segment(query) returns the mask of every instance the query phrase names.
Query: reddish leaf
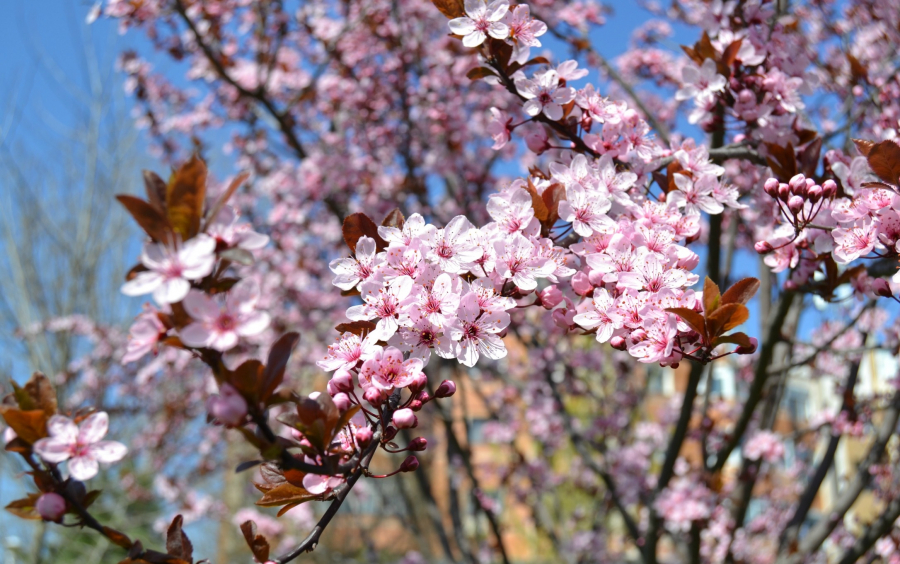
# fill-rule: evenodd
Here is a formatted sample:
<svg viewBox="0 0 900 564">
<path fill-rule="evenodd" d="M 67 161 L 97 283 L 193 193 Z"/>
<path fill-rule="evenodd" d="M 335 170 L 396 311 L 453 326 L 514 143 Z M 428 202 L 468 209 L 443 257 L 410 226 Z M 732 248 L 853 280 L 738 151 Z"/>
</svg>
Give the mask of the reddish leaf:
<svg viewBox="0 0 900 564">
<path fill-rule="evenodd" d="M 366 236 L 375 240 L 377 252 L 387 247 L 387 243 L 379 236 L 375 223 L 364 213 L 354 213 L 347 217 L 343 222 L 342 231 L 345 242 L 355 255 L 357 242 L 361 237 Z"/>
<path fill-rule="evenodd" d="M 279 510 L 276 516 L 276 517 L 280 517 L 282 516 L 292 509 L 302 504 L 300 503 L 302 502 L 295 502 L 287 505 L 286 505 Z"/>
<path fill-rule="evenodd" d="M 512 46 L 504 41 L 489 36 L 489 42 L 490 50 L 501 69 L 508 69 L 508 68 L 512 54 Z"/>
<path fill-rule="evenodd" d="M 854 56 L 849 53 L 846 54 L 849 64 L 852 78 L 855 83 L 863 83 L 868 81 L 868 75 L 866 67 Z"/>
<path fill-rule="evenodd" d="M 732 303 L 722 305 L 714 311 L 711 315 L 707 316 L 707 325 L 710 338 L 713 339 L 745 322 L 749 317 L 749 311 L 744 305 Z"/>
<path fill-rule="evenodd" d="M 131 549 L 134 545 L 127 535 L 109 527 L 103 527 L 103 531 L 110 541 L 119 546 L 126 549 Z"/>
<path fill-rule="evenodd" d="M 547 188 L 545 190 L 541 195 L 543 201 L 549 211 L 549 216 L 545 223 L 551 227 L 559 218 L 559 214 L 558 210 L 560 202 L 566 200 L 565 190 L 564 186 L 558 183 L 554 183 Z"/>
<path fill-rule="evenodd" d="M 56 414 L 58 408 L 56 392 L 49 380 L 42 372 L 34 372 L 32 376 L 24 386 L 24 390 L 32 400 L 35 409 L 41 409 L 49 417 Z"/>
<path fill-rule="evenodd" d="M 720 297 L 720 291 L 716 283 L 712 281 L 708 276 L 705 279 L 702 297 L 703 308 L 704 316 L 708 319 L 713 311 L 714 312 L 719 305 Z"/>
<path fill-rule="evenodd" d="M 692 309 L 686 308 L 666 308 L 665 311 L 672 313 L 678 316 L 693 329 L 705 338 L 706 334 L 705 320 L 701 314 Z"/>
<path fill-rule="evenodd" d="M 874 145 L 868 153 L 867 158 L 869 165 L 875 174 L 885 182 L 894 185 L 900 184 L 900 145 L 891 140 L 887 140 Z"/>
<path fill-rule="evenodd" d="M 867 156 L 871 150 L 875 145 L 875 142 L 867 140 L 857 139 L 851 139 L 859 152 L 863 156 Z"/>
<path fill-rule="evenodd" d="M 25 411 L 9 406 L 0 406 L 0 413 L 9 427 L 11 427 L 18 437 L 27 442 L 33 444 L 40 439 L 47 436 L 46 423 L 49 418 L 43 410 L 39 409 Z"/>
<path fill-rule="evenodd" d="M 823 138 L 817 137 L 804 148 L 797 157 L 799 162 L 799 172 L 808 177 L 814 176 L 817 169 L 822 146 L 823 146 Z"/>
<path fill-rule="evenodd" d="M 280 337 L 272 347 L 269 352 L 267 363 L 262 374 L 262 387 L 259 400 L 265 403 L 283 381 L 285 370 L 292 351 L 296 346 L 299 341 L 299 334 L 295 332 L 290 332 Z"/>
<path fill-rule="evenodd" d="M 449 19 L 465 16 L 465 9 L 462 0 L 431 0 L 433 4 L 443 15 Z"/>
<path fill-rule="evenodd" d="M 471 80 L 475 80 L 482 79 L 488 77 L 492 77 L 496 78 L 497 75 L 489 69 L 485 67 L 475 67 L 467 72 L 466 76 Z"/>
<path fill-rule="evenodd" d="M 726 304 L 733 303 L 746 304 L 755 295 L 759 288 L 760 284 L 759 280 L 755 278 L 745 278 L 737 282 L 730 287 L 726 291 L 721 297 L 720 304 Z"/>
<path fill-rule="evenodd" d="M 166 549 L 169 555 L 188 561 L 192 560 L 193 547 L 191 542 L 182 530 L 183 518 L 181 515 L 177 515 L 174 519 L 167 531 L 166 545 Z"/>
<path fill-rule="evenodd" d="M 402 229 L 405 223 L 405 219 L 400 209 L 395 207 L 382 221 L 381 226 Z"/>
<path fill-rule="evenodd" d="M 176 170 L 171 177 L 167 186 L 166 201 L 166 210 L 168 218 L 173 230 L 185 240 L 192 238 L 199 232 L 206 190 L 207 170 L 205 163 L 195 154 L 191 159 Z"/>
<path fill-rule="evenodd" d="M 749 337 L 745 334 L 741 332 L 738 332 L 721 336 L 716 339 L 715 345 L 724 344 L 734 344 L 740 347 L 751 348 L 752 344 Z"/>
<path fill-rule="evenodd" d="M 793 146 L 789 144 L 785 147 L 769 143 L 764 144 L 768 151 L 767 163 L 779 179 L 785 182 L 797 174 L 796 157 Z"/>
<path fill-rule="evenodd" d="M 364 321 L 354 321 L 340 324 L 335 327 L 336 330 L 341 333 L 352 333 L 364 337 L 376 328 L 376 322 L 362 320 Z"/>
<path fill-rule="evenodd" d="M 251 359 L 244 362 L 229 375 L 231 384 L 247 401 L 249 405 L 254 406 L 258 404 L 260 400 L 260 390 L 263 379 L 262 375 L 264 368 L 261 362 L 255 359 Z"/>
<path fill-rule="evenodd" d="M 30 520 L 37 520 L 42 519 L 35 509 L 36 502 L 40 494 L 36 493 L 31 493 L 25 498 L 13 501 L 5 507 L 7 511 L 20 518 Z"/>
<path fill-rule="evenodd" d="M 730 69 L 730 68 L 735 62 L 742 43 L 742 39 L 738 39 L 730 43 L 728 47 L 723 51 L 722 62 L 725 67 Z M 730 76 L 730 72 L 726 76 Z"/>
<path fill-rule="evenodd" d="M 267 562 L 269 558 L 270 547 L 266 539 L 261 535 L 257 534 L 257 528 L 255 522 L 251 521 L 245 521 L 240 527 L 245 539 L 257 561 L 262 562 Z"/>
<path fill-rule="evenodd" d="M 287 481 L 275 487 L 267 490 L 266 490 L 262 498 L 255 502 L 257 506 L 268 507 L 278 507 L 287 504 L 296 504 L 316 499 L 321 497 L 315 494 L 312 494 L 304 488 L 296 486 Z"/>
<path fill-rule="evenodd" d="M 537 191 L 529 176 L 527 187 L 526 188 L 532 199 L 532 206 L 536 218 L 542 223 L 546 222 L 549 217 L 550 212 L 541 195 Z"/>
<path fill-rule="evenodd" d="M 126 209 L 140 226 L 152 240 L 159 242 L 167 242 L 172 232 L 172 228 L 164 215 L 158 210 L 143 200 L 129 195 L 120 194 L 115 197 Z"/>
<path fill-rule="evenodd" d="M 164 181 L 155 173 L 148 170 L 143 170 L 143 177 L 145 189 L 148 199 L 150 205 L 155 208 L 163 215 L 165 215 L 166 185 Z"/>
</svg>

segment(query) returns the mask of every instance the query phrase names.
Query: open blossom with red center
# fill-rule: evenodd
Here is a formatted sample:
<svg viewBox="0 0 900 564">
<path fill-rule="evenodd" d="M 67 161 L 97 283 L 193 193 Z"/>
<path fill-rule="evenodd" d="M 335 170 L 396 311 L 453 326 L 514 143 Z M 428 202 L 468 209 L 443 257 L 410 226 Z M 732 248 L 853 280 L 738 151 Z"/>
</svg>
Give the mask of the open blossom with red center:
<svg viewBox="0 0 900 564">
<path fill-rule="evenodd" d="M 347 309 L 347 317 L 352 320 L 370 320 L 374 318 L 379 318 L 374 332 L 380 340 L 387 340 L 395 334 L 399 326 L 408 324 L 409 316 L 404 307 L 406 304 L 413 286 L 413 280 L 407 276 L 399 276 L 387 285 L 375 280 L 367 282 L 362 285 L 362 296 L 365 302 L 363 305 L 353 306 Z"/>
<path fill-rule="evenodd" d="M 458 347 L 456 353 L 460 363 L 470 367 L 475 365 L 481 354 L 493 360 L 505 357 L 507 353 L 505 346 L 497 334 L 508 326 L 510 322 L 509 314 L 503 311 L 487 312 L 482 312 L 478 305 L 478 298 L 471 292 L 463 297 L 458 315 L 458 319 L 447 328 L 452 339 L 458 342 Z"/>
<path fill-rule="evenodd" d="M 255 306 L 259 298 L 259 288 L 253 280 L 245 279 L 234 286 L 225 296 L 224 303 L 198 290 L 192 290 L 185 299 L 183 304 L 186 311 L 195 321 L 179 331 L 179 336 L 184 344 L 194 347 L 208 347 L 221 351 L 229 350 L 237 344 L 240 337 L 257 335 L 269 326 L 269 314 L 255 310 Z"/>
<path fill-rule="evenodd" d="M 108 415 L 103 411 L 91 415 L 78 426 L 71 419 L 58 415 L 51 417 L 47 424 L 48 438 L 41 439 L 34 444 L 34 452 L 45 461 L 51 463 L 59 463 L 68 460 L 68 470 L 74 480 L 84 481 L 94 477 L 98 472 L 99 463 L 114 463 L 125 457 L 127 449 L 123 444 L 113 441 L 102 441 L 108 430 Z"/>
<path fill-rule="evenodd" d="M 358 362 L 367 360 L 383 349 L 377 343 L 379 339 L 377 333 L 370 333 L 364 337 L 351 333 L 343 333 L 336 343 L 329 345 L 326 356 L 321 360 L 317 361 L 318 366 L 326 371 L 345 370 L 355 368 Z"/>
<path fill-rule="evenodd" d="M 389 392 L 396 388 L 404 388 L 412 384 L 415 378 L 420 374 L 424 364 L 420 358 L 411 358 L 405 361 L 401 351 L 393 347 L 387 347 L 383 352 L 377 353 L 363 364 L 359 374 L 359 382 L 364 391 L 373 386 L 381 390 Z"/>
<path fill-rule="evenodd" d="M 216 240 L 210 237 L 202 234 L 183 243 L 176 242 L 169 244 L 146 242 L 141 257 L 141 264 L 148 269 L 138 274 L 122 286 L 121 290 L 125 295 L 135 296 L 151 293 L 158 304 L 164 304 L 180 302 L 186 297 L 191 288 L 190 281 L 200 279 L 211 273 L 215 262 Z"/>
<path fill-rule="evenodd" d="M 483 43 L 488 35 L 497 39 L 506 39 L 509 34 L 509 27 L 500 21 L 506 14 L 509 8 L 508 0 L 494 0 L 488 4 L 485 0 L 465 0 L 465 6 L 466 16 L 453 19 L 448 22 L 451 30 L 454 34 L 463 36 L 463 44 L 467 47 L 477 47 Z"/>
<path fill-rule="evenodd" d="M 365 236 L 360 238 L 356 245 L 355 258 L 334 259 L 328 266 L 336 275 L 332 283 L 342 290 L 351 290 L 370 278 L 384 258 L 376 255 L 376 245 L 374 239 Z"/>
<path fill-rule="evenodd" d="M 527 100 L 522 108 L 526 114 L 533 117 L 542 113 L 549 119 L 555 121 L 560 120 L 563 116 L 563 106 L 573 100 L 575 96 L 574 88 L 560 85 L 558 73 L 552 69 L 536 73 L 533 79 L 519 79 L 514 83 L 520 95 Z"/>
</svg>

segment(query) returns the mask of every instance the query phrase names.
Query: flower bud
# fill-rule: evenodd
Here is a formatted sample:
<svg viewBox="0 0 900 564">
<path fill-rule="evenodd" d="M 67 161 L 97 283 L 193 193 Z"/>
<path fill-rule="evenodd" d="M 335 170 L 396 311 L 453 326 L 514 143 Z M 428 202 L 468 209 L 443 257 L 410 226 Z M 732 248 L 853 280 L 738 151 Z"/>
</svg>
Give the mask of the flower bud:
<svg viewBox="0 0 900 564">
<path fill-rule="evenodd" d="M 775 198 L 778 196 L 779 182 L 774 178 L 769 178 L 764 185 L 764 189 L 765 193 L 771 197 Z"/>
<path fill-rule="evenodd" d="M 758 254 L 764 254 L 770 252 L 775 249 L 770 243 L 766 241 L 759 241 L 754 244 L 754 248 Z"/>
<path fill-rule="evenodd" d="M 563 301 L 563 297 L 562 293 L 556 285 L 551 285 L 544 289 L 539 295 L 542 306 L 546 309 L 552 309 Z"/>
<path fill-rule="evenodd" d="M 334 373 L 330 382 L 338 392 L 350 393 L 354 388 L 352 375 L 347 369 L 340 369 Z"/>
<path fill-rule="evenodd" d="M 357 428 L 355 435 L 356 441 L 360 448 L 364 449 L 370 444 L 373 438 L 373 434 L 372 430 L 367 427 Z"/>
<path fill-rule="evenodd" d="M 790 179 L 788 184 L 790 189 L 791 193 L 797 194 L 799 190 L 806 188 L 806 177 L 802 174 L 797 174 Z"/>
<path fill-rule="evenodd" d="M 585 296 L 593 290 L 593 286 L 588 277 L 584 272 L 578 271 L 572 278 L 571 283 L 572 287 L 577 294 L 581 296 Z"/>
<path fill-rule="evenodd" d="M 735 349 L 735 353 L 741 355 L 748 354 L 752 354 L 757 351 L 758 345 L 758 339 L 751 337 L 749 339 L 750 343 L 749 347 L 740 346 Z"/>
<path fill-rule="evenodd" d="M 211 417 L 223 424 L 227 426 L 237 426 L 245 421 L 248 411 L 248 405 L 245 399 L 229 384 L 223 384 L 220 389 L 220 394 L 215 394 L 210 397 L 207 402 L 207 410 Z"/>
<path fill-rule="evenodd" d="M 567 319 L 567 311 L 564 307 L 560 309 L 554 309 L 551 313 L 551 317 L 554 323 L 560 328 L 568 330 L 571 327 Z"/>
<path fill-rule="evenodd" d="M 623 351 L 626 350 L 627 346 L 626 340 L 620 336 L 613 336 L 609 341 L 611 346 L 615 349 Z"/>
<path fill-rule="evenodd" d="M 427 377 L 423 372 L 419 372 L 414 378 L 412 383 L 408 387 L 411 393 L 416 393 L 423 389 L 427 384 Z"/>
<path fill-rule="evenodd" d="M 744 89 L 739 92 L 738 97 L 739 102 L 743 104 L 750 104 L 756 101 L 756 96 L 750 89 Z"/>
<path fill-rule="evenodd" d="M 342 392 L 340 392 L 333 396 L 333 402 L 340 412 L 345 412 L 353 405 L 348 395 Z"/>
<path fill-rule="evenodd" d="M 425 390 L 421 390 L 414 396 L 414 400 L 419 402 L 424 405 L 433 399 L 429 392 Z"/>
<path fill-rule="evenodd" d="M 874 278 L 871 283 L 871 288 L 873 293 L 881 297 L 889 298 L 893 296 L 893 293 L 887 280 L 882 278 Z"/>
<path fill-rule="evenodd" d="M 813 185 L 807 192 L 807 197 L 812 204 L 817 203 L 822 198 L 823 194 L 823 190 L 821 186 L 817 185 Z"/>
<path fill-rule="evenodd" d="M 783 201 L 787 201 L 790 196 L 790 189 L 789 185 L 783 183 L 779 184 L 778 191 L 778 198 Z"/>
<path fill-rule="evenodd" d="M 45 493 L 38 498 L 35 505 L 35 509 L 42 519 L 49 521 L 59 522 L 65 513 L 66 509 L 66 503 L 63 497 L 56 493 Z"/>
<path fill-rule="evenodd" d="M 415 427 L 418 423 L 417 418 L 413 411 L 408 408 L 402 408 L 393 413 L 392 420 L 393 424 L 399 429 L 406 429 Z"/>
<path fill-rule="evenodd" d="M 415 455 L 409 455 L 400 466 L 400 472 L 411 472 L 416 470 L 419 466 L 419 462 Z"/>
<path fill-rule="evenodd" d="M 421 401 L 417 400 L 413 400 L 408 404 L 408 408 L 415 412 L 418 412 L 423 407 L 423 403 Z"/>
<path fill-rule="evenodd" d="M 422 451 L 426 450 L 427 446 L 427 440 L 423 437 L 415 437 L 409 444 L 407 450 L 415 452 Z"/>
<path fill-rule="evenodd" d="M 456 391 L 456 387 L 455 383 L 451 380 L 444 380 L 439 386 L 435 392 L 435 398 L 445 398 L 454 395 Z"/>
<path fill-rule="evenodd" d="M 795 195 L 790 197 L 788 201 L 788 207 L 794 215 L 797 215 L 803 208 L 805 200 L 801 195 Z"/>
<path fill-rule="evenodd" d="M 363 395 L 363 398 L 373 406 L 378 407 L 383 403 L 385 398 L 381 391 L 373 387 L 367 389 Z"/>
<path fill-rule="evenodd" d="M 835 196 L 837 192 L 837 186 L 833 179 L 829 179 L 822 183 L 823 194 L 825 198 L 831 198 Z"/>
</svg>

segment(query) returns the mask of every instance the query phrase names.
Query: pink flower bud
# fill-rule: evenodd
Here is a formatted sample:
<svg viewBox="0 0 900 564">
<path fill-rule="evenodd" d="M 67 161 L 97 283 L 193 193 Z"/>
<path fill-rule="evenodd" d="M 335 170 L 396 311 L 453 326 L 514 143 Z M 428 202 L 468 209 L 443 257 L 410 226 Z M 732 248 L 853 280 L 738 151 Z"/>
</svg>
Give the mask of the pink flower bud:
<svg viewBox="0 0 900 564">
<path fill-rule="evenodd" d="M 333 397 L 333 401 L 338 410 L 342 412 L 346 411 L 353 405 L 348 395 L 342 392 L 340 392 Z"/>
<path fill-rule="evenodd" d="M 779 182 L 774 178 L 769 178 L 764 185 L 764 190 L 767 195 L 774 198 L 778 196 Z"/>
<path fill-rule="evenodd" d="M 567 312 L 565 308 L 560 309 L 556 309 L 551 312 L 551 316 L 554 323 L 560 328 L 568 330 L 571 327 L 567 319 Z"/>
<path fill-rule="evenodd" d="M 822 183 L 823 192 L 824 198 L 831 198 L 835 196 L 837 192 L 837 186 L 833 179 L 829 179 Z"/>
<path fill-rule="evenodd" d="M 207 412 L 217 421 L 227 426 L 237 426 L 243 423 L 246 418 L 248 411 L 248 405 L 245 399 L 229 384 L 223 384 L 220 389 L 220 394 L 211 395 L 207 402 Z"/>
<path fill-rule="evenodd" d="M 424 405 L 433 399 L 429 392 L 425 390 L 420 390 L 414 397 L 415 400 L 420 402 Z"/>
<path fill-rule="evenodd" d="M 593 290 L 593 286 L 588 277 L 584 272 L 578 271 L 572 278 L 571 283 L 572 287 L 577 294 L 581 296 L 585 296 Z"/>
<path fill-rule="evenodd" d="M 333 397 L 339 393 L 340 393 L 335 386 L 333 382 L 333 380 L 329 380 L 329 381 L 326 385 L 326 391 L 329 395 Z"/>
<path fill-rule="evenodd" d="M 690 253 L 679 259 L 676 265 L 679 268 L 690 271 L 697 267 L 699 265 L 700 259 L 699 255 L 691 251 Z"/>
<path fill-rule="evenodd" d="M 334 374 L 330 382 L 338 392 L 350 393 L 354 387 L 352 375 L 347 369 L 339 369 Z"/>
<path fill-rule="evenodd" d="M 444 398 L 449 397 L 455 394 L 456 390 L 456 384 L 451 380 L 444 380 L 439 386 L 435 392 L 435 398 Z"/>
<path fill-rule="evenodd" d="M 420 411 L 423 406 L 422 402 L 418 400 L 412 400 L 408 405 L 409 409 L 410 409 L 415 412 L 416 412 Z"/>
<path fill-rule="evenodd" d="M 409 455 L 400 466 L 400 472 L 411 472 L 416 470 L 419 466 L 419 462 L 415 455 Z"/>
<path fill-rule="evenodd" d="M 363 427 L 356 430 L 355 435 L 356 441 L 360 448 L 366 448 L 371 442 L 373 438 L 373 434 L 372 430 L 367 427 Z"/>
<path fill-rule="evenodd" d="M 541 305 L 546 309 L 552 309 L 563 301 L 563 297 L 562 293 L 556 285 L 551 285 L 544 289 L 540 294 Z"/>
<path fill-rule="evenodd" d="M 887 280 L 882 278 L 874 278 L 871 283 L 871 288 L 873 293 L 881 297 L 885 297 L 889 298 L 893 296 L 893 293 Z"/>
<path fill-rule="evenodd" d="M 770 252 L 775 249 L 770 243 L 766 241 L 759 241 L 755 243 L 754 248 L 758 254 L 764 254 Z"/>
<path fill-rule="evenodd" d="M 549 140 L 545 131 L 541 128 L 540 130 L 525 135 L 525 141 L 527 146 L 530 150 L 538 155 L 540 155 L 550 148 Z"/>
<path fill-rule="evenodd" d="M 811 203 L 815 204 L 822 198 L 823 194 L 823 188 L 818 185 L 814 185 L 807 191 L 807 197 Z"/>
<path fill-rule="evenodd" d="M 778 191 L 778 196 L 782 201 L 786 201 L 790 196 L 790 189 L 789 185 L 783 183 L 779 184 Z"/>
<path fill-rule="evenodd" d="M 758 341 L 755 337 L 750 337 L 750 346 L 748 347 L 740 346 L 735 349 L 735 353 L 741 355 L 749 354 L 753 354 L 757 350 L 758 346 Z"/>
<path fill-rule="evenodd" d="M 415 393 L 423 389 L 427 384 L 427 377 L 423 372 L 419 372 L 414 378 L 412 383 L 408 387 L 411 393 Z"/>
<path fill-rule="evenodd" d="M 620 336 L 613 336 L 609 341 L 611 346 L 615 349 L 623 351 L 627 348 L 627 344 L 625 339 Z"/>
<path fill-rule="evenodd" d="M 393 415 L 392 420 L 393 424 L 399 429 L 414 428 L 417 424 L 417 417 L 411 409 L 407 408 L 397 410 Z"/>
<path fill-rule="evenodd" d="M 414 452 L 422 451 L 426 450 L 427 446 L 427 440 L 423 437 L 416 437 L 409 443 L 408 450 Z"/>
<path fill-rule="evenodd" d="M 363 398 L 373 406 L 378 407 L 383 403 L 385 398 L 381 391 L 373 387 L 367 389 L 363 395 Z"/>
<path fill-rule="evenodd" d="M 797 174 L 790 179 L 788 184 L 791 192 L 797 194 L 799 190 L 806 188 L 806 177 L 802 174 Z"/>
<path fill-rule="evenodd" d="M 795 195 L 790 197 L 788 201 L 788 207 L 791 211 L 795 215 L 802 211 L 805 202 L 803 197 L 799 195 Z"/>
<path fill-rule="evenodd" d="M 738 97 L 739 102 L 743 104 L 749 104 L 755 101 L 756 97 L 754 93 L 748 89 L 744 89 L 739 92 Z"/>
<path fill-rule="evenodd" d="M 36 510 L 43 520 L 59 522 L 65 513 L 66 509 L 66 503 L 63 497 L 56 493 L 45 493 L 38 498 L 35 505 Z"/>
</svg>

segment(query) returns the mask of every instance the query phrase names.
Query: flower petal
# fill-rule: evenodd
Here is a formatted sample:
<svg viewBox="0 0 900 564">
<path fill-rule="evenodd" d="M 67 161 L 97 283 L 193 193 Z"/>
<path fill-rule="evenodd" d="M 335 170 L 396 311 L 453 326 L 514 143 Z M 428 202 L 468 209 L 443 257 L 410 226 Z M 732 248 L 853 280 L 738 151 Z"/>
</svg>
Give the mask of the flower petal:
<svg viewBox="0 0 900 564">
<path fill-rule="evenodd" d="M 128 451 L 127 447 L 121 443 L 113 441 L 101 441 L 91 446 L 89 450 L 90 456 L 102 463 L 113 463 L 122 460 L 126 455 Z"/>
<path fill-rule="evenodd" d="M 78 436 L 78 442 L 82 445 L 87 445 L 95 443 L 101 440 L 106 434 L 108 430 L 109 419 L 107 412 L 98 412 L 91 415 L 81 424 Z"/>
<path fill-rule="evenodd" d="M 69 473 L 73 479 L 80 481 L 85 481 L 94 477 L 98 472 L 99 466 L 97 460 L 89 456 L 79 456 L 71 459 L 68 464 Z"/>
</svg>

